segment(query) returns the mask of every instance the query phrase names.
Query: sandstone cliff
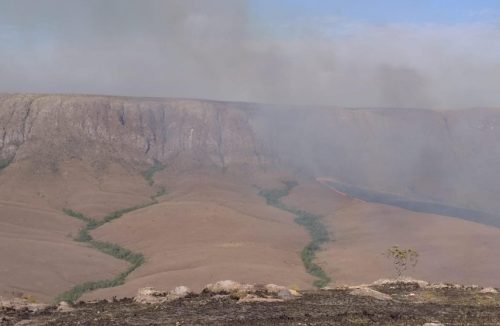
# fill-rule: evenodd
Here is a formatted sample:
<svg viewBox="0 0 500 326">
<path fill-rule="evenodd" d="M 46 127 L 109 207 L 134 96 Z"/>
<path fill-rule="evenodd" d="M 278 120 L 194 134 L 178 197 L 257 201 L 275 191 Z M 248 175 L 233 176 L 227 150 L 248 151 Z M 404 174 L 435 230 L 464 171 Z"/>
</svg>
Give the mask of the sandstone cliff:
<svg viewBox="0 0 500 326">
<path fill-rule="evenodd" d="M 223 168 L 233 165 L 254 165 L 259 163 L 260 148 L 249 122 L 249 117 L 252 111 L 250 106 L 235 107 L 229 103 L 185 100 L 136 99 L 94 96 L 11 95 L 5 95 L 0 98 L 0 128 L 2 132 L 0 143 L 0 158 L 4 162 L 28 160 L 35 162 L 38 167 L 42 168 L 47 166 L 55 170 L 61 161 L 73 158 L 91 161 L 97 164 L 115 161 L 125 164 L 150 164 L 155 160 L 167 163 L 177 160 L 192 166 L 215 166 Z"/>
</svg>

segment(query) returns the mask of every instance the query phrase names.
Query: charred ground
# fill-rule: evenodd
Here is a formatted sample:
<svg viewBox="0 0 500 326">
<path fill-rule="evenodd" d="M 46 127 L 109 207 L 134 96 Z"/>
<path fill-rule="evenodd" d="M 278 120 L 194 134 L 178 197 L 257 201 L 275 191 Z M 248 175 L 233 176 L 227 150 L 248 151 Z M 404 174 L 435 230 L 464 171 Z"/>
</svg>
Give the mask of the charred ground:
<svg viewBox="0 0 500 326">
<path fill-rule="evenodd" d="M 140 305 L 129 299 L 76 304 L 74 311 L 63 313 L 57 311 L 55 307 L 36 313 L 31 313 L 27 310 L 0 310 L 0 320 L 2 325 L 13 325 L 23 320 L 23 325 L 236 325 L 419 325 L 433 322 L 448 325 L 498 325 L 500 321 L 500 294 L 482 292 L 480 288 L 474 287 L 443 286 L 434 288 L 422 287 L 415 283 L 398 283 L 371 287 L 376 290 L 390 295 L 392 299 L 384 300 L 350 294 L 351 289 L 343 288 L 302 292 L 302 297 L 284 302 L 240 303 L 232 295 L 215 295 L 205 292 L 160 305 Z"/>
</svg>

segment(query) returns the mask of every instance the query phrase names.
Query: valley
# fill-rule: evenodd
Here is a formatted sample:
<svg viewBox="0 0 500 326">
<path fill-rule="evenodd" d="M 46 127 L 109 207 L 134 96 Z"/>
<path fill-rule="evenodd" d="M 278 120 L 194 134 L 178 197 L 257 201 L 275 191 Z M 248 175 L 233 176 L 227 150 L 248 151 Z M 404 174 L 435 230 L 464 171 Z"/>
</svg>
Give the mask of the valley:
<svg viewBox="0 0 500 326">
<path fill-rule="evenodd" d="M 41 302 L 89 300 L 131 297 L 141 287 L 171 288 L 183 284 L 199 292 L 208 283 L 230 278 L 241 283 L 274 283 L 307 290 L 327 285 L 358 284 L 395 276 L 391 264 L 381 253 L 393 245 L 415 248 L 421 256 L 411 276 L 431 281 L 500 286 L 497 277 L 500 265 L 494 258 L 500 246 L 500 231 L 495 213 L 498 207 L 496 173 L 496 129 L 483 127 L 496 119 L 496 110 L 482 110 L 473 118 L 465 111 L 314 108 L 285 108 L 260 104 L 178 99 L 133 98 L 73 95 L 9 94 L 0 95 L 0 158 L 3 162 L 0 174 L 0 297 L 29 297 Z M 331 180 L 316 178 L 327 175 L 335 177 Z"/>
</svg>

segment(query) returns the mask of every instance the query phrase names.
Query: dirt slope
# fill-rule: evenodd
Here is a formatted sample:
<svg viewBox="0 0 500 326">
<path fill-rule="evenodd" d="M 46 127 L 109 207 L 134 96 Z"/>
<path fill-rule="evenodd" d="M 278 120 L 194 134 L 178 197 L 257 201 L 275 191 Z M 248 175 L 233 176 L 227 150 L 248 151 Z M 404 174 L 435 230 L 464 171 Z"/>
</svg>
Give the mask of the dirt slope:
<svg viewBox="0 0 500 326">
<path fill-rule="evenodd" d="M 178 176 L 158 176 L 158 184 L 166 183 L 168 194 L 162 197 L 159 204 L 133 212 L 97 230 L 92 234 L 98 239 L 106 239 L 145 254 L 147 261 L 144 266 L 130 275 L 126 284 L 120 287 L 95 291 L 83 297 L 87 299 L 117 296 L 132 296 L 139 287 L 152 286 L 160 288 L 167 288 L 182 284 L 199 291 L 206 284 L 222 279 L 233 279 L 240 282 L 253 283 L 278 283 L 294 285 L 300 288 L 311 288 L 312 277 L 305 272 L 298 253 L 309 239 L 306 231 L 295 223 L 291 215 L 269 206 L 265 202 L 257 193 L 257 189 L 245 180 L 228 175 L 207 172 Z"/>
<path fill-rule="evenodd" d="M 323 185 L 311 181 L 293 189 L 291 193 L 284 201 L 288 204 L 323 215 L 325 222 L 335 240 L 326 245 L 318 254 L 318 261 L 337 284 L 357 284 L 371 282 L 371 278 L 385 278 L 394 276 L 392 265 L 382 254 L 385 250 L 394 245 L 415 249 L 421 254 L 417 267 L 409 272 L 412 276 L 436 282 L 451 282 L 463 284 L 480 284 L 486 286 L 500 286 L 498 277 L 500 270 L 500 263 L 494 258 L 500 246 L 500 229 L 451 217 L 410 211 L 386 205 L 366 202 L 345 196 Z"/>
<path fill-rule="evenodd" d="M 407 248 L 413 248 L 419 252 L 420 256 L 418 264 L 414 270 L 408 271 L 413 276 L 437 282 L 451 282 L 463 284 L 480 284 L 486 286 L 500 286 L 499 274 L 500 265 L 494 257 L 500 246 L 500 229 L 450 217 L 415 212 L 380 204 L 359 202 L 339 212 L 329 215 L 326 219 L 336 235 L 335 241 L 329 244 L 319 256 L 325 267 L 339 283 L 353 284 L 370 281 L 370 277 L 380 278 L 394 275 L 389 261 L 381 255 L 389 246 L 398 245 Z"/>
<path fill-rule="evenodd" d="M 9 296 L 30 295 L 41 301 L 51 301 L 58 294 L 76 284 L 92 280 L 110 278 L 125 269 L 127 264 L 72 240 L 82 226 L 81 222 L 63 214 L 62 209 L 66 207 L 74 207 L 93 215 L 101 217 L 111 210 L 149 199 L 148 194 L 151 190 L 142 177 L 128 174 L 120 167 L 109 167 L 104 177 L 95 174 L 81 162 L 67 162 L 61 165 L 60 173 L 41 176 L 32 174 L 31 165 L 22 163 L 10 165 L 0 176 L 0 262 L 0 295 Z"/>
</svg>

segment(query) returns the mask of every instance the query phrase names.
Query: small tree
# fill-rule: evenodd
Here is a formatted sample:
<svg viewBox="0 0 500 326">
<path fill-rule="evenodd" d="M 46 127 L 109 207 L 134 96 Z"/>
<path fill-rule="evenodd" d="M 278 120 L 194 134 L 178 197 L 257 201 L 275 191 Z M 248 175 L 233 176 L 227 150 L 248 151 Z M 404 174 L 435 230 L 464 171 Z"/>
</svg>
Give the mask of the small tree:
<svg viewBox="0 0 500 326">
<path fill-rule="evenodd" d="M 408 249 L 402 248 L 396 245 L 394 245 L 386 250 L 383 254 L 387 259 L 391 259 L 398 278 L 402 276 L 409 268 L 414 268 L 417 264 L 419 255 L 417 251 L 413 249 L 409 248 Z"/>
</svg>

